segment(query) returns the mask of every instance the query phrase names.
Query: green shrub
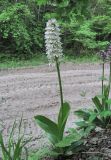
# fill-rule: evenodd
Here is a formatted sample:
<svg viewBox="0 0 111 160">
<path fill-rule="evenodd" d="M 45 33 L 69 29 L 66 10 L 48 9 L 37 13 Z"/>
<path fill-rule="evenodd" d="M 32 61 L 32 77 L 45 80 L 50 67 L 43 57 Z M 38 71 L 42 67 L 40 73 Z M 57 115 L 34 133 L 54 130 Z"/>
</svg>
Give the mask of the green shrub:
<svg viewBox="0 0 111 160">
<path fill-rule="evenodd" d="M 43 39 L 40 37 L 44 37 L 42 35 L 42 28 L 41 24 L 37 21 L 36 22 L 36 18 L 34 14 L 28 6 L 29 5 L 27 5 L 23 3 L 19 3 L 11 4 L 10 2 L 10 5 L 3 9 L 0 15 L 0 32 L 1 36 L 0 41 L 1 41 L 0 46 L 0 50 L 5 53 L 10 54 L 14 57 L 25 58 L 31 57 L 35 52 L 40 51 L 41 48 L 43 43 Z"/>
</svg>

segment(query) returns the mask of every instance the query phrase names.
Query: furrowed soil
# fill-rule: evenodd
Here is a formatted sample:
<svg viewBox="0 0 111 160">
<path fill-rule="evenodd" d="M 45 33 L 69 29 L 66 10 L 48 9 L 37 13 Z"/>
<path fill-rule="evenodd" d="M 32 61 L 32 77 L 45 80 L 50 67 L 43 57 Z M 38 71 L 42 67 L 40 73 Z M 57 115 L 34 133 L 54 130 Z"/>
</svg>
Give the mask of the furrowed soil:
<svg viewBox="0 0 111 160">
<path fill-rule="evenodd" d="M 5 137 L 9 134 L 10 127 L 12 126 L 15 119 L 19 121 L 23 114 L 23 126 L 25 134 L 25 138 L 33 137 L 33 140 L 29 144 L 29 148 L 37 148 L 42 146 L 47 143 L 47 139 L 45 138 L 44 134 L 41 130 L 36 124 L 34 120 L 34 116 L 41 114 L 51 118 L 51 119 L 56 121 L 58 112 L 60 107 L 59 86 L 58 87 L 57 75 L 55 67 L 50 67 L 47 65 L 31 68 L 13 69 L 1 70 L 0 73 L 0 118 L 2 121 L 2 123 Z M 64 96 L 64 100 L 69 102 L 71 106 L 71 113 L 67 124 L 67 128 L 75 126 L 74 122 L 77 121 L 77 117 L 74 116 L 74 111 L 80 108 L 88 108 L 92 106 L 91 98 L 96 94 L 100 94 L 101 90 L 101 83 L 100 79 L 102 70 L 100 64 L 80 64 L 66 63 L 61 65 L 61 75 L 62 79 Z M 106 74 L 108 74 L 108 65 L 106 65 Z"/>
</svg>

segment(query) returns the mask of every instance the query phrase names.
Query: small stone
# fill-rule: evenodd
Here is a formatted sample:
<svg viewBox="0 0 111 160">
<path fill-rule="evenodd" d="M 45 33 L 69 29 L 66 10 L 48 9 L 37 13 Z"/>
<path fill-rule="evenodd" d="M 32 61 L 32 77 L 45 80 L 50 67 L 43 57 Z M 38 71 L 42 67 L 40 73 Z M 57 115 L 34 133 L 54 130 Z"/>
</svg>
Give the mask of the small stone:
<svg viewBox="0 0 111 160">
<path fill-rule="evenodd" d="M 96 127 L 95 131 L 97 132 L 101 132 L 103 129 L 99 127 Z"/>
<path fill-rule="evenodd" d="M 111 153 L 108 153 L 108 158 L 111 158 Z"/>
<path fill-rule="evenodd" d="M 104 140 L 102 139 L 107 139 L 108 137 L 109 136 L 105 136 L 101 139 Z"/>
<path fill-rule="evenodd" d="M 92 144 L 96 145 L 97 144 L 99 139 L 96 137 L 95 137 L 91 139 L 90 142 Z"/>
<path fill-rule="evenodd" d="M 89 151 L 92 152 L 94 151 L 94 148 L 90 148 Z"/>
<path fill-rule="evenodd" d="M 105 147 L 104 152 L 107 153 L 111 154 L 111 149 L 107 148 L 106 149 Z"/>
</svg>

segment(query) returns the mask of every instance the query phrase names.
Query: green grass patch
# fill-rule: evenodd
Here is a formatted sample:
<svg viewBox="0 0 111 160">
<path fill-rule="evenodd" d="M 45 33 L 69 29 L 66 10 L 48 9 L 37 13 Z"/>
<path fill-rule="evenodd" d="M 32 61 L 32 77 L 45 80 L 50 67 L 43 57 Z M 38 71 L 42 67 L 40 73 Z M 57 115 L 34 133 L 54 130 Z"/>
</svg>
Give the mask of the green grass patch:
<svg viewBox="0 0 111 160">
<path fill-rule="evenodd" d="M 47 64 L 48 62 L 46 55 L 39 55 L 37 56 L 32 58 L 28 60 L 23 60 L 13 59 L 15 58 L 11 59 L 4 59 L 4 61 L 0 62 L 0 69 L 15 68 L 26 67 L 39 66 L 37 65 Z M 66 62 L 70 62 L 78 64 L 79 63 L 96 63 L 100 61 L 97 55 L 91 55 L 87 56 L 78 56 L 80 57 L 72 56 L 64 56 L 64 60 L 62 61 Z"/>
<path fill-rule="evenodd" d="M 66 62 L 70 62 L 78 64 L 79 63 L 97 63 L 101 61 L 99 57 L 100 56 L 94 55 L 85 55 L 83 56 L 83 55 L 78 57 L 76 56 L 65 56 L 64 59 Z"/>
<path fill-rule="evenodd" d="M 0 69 L 11 68 L 27 67 L 36 66 L 43 64 L 49 63 L 48 62 L 47 57 L 44 55 L 39 55 L 37 56 L 27 60 L 21 60 L 14 58 L 12 60 L 8 59 L 6 59 L 2 62 L 0 62 Z"/>
</svg>

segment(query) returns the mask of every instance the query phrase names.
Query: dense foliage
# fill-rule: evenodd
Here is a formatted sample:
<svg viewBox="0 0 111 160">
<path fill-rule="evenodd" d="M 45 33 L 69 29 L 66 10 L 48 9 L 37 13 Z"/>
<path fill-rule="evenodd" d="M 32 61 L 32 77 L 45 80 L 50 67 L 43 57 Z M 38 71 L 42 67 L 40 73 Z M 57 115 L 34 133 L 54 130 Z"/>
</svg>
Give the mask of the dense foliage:
<svg viewBox="0 0 111 160">
<path fill-rule="evenodd" d="M 0 0 L 0 56 L 0 60 L 6 56 L 10 57 L 14 56 L 22 58 L 28 58 L 36 54 L 44 52 L 44 41 L 43 37 L 44 31 L 44 27 L 47 20 L 53 17 L 57 19 L 61 26 L 62 30 L 62 40 L 64 44 L 64 52 L 68 54 L 73 54 L 77 55 L 97 52 L 101 49 L 105 47 L 110 42 L 111 28 L 110 20 L 111 14 L 111 4 L 110 0 L 66 0 L 62 1 L 54 0 L 56 1 L 48 0 Z"/>
</svg>

